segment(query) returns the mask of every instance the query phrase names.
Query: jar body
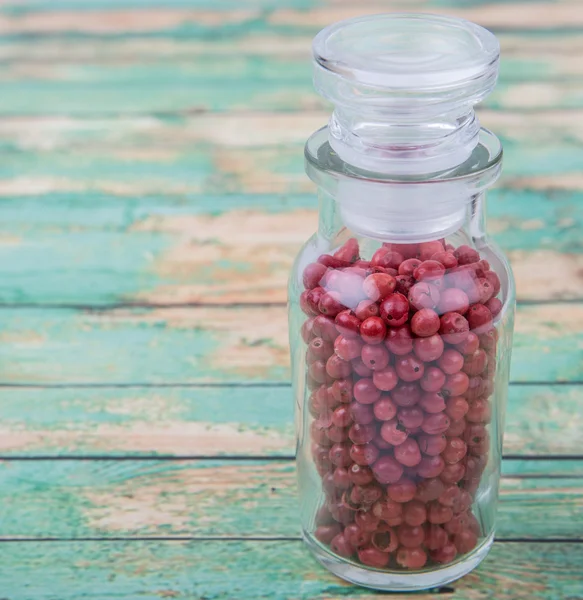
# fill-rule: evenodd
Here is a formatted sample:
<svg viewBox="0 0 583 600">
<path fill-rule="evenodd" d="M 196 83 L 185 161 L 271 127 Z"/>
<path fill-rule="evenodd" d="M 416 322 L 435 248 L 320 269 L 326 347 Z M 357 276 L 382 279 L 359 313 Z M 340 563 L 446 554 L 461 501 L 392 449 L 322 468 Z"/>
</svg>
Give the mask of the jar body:
<svg viewBox="0 0 583 600">
<path fill-rule="evenodd" d="M 507 260 L 484 233 L 484 191 L 469 197 L 462 222 L 445 236 L 424 234 L 424 241 L 404 243 L 351 230 L 341 207 L 328 187 L 319 187 L 320 230 L 307 242 L 296 260 L 289 287 L 289 317 L 293 383 L 296 405 L 297 461 L 302 528 L 305 539 L 317 558 L 329 569 L 352 582 L 383 590 L 416 590 L 444 584 L 468 572 L 484 558 L 493 540 L 498 492 L 514 312 L 514 284 Z"/>
</svg>

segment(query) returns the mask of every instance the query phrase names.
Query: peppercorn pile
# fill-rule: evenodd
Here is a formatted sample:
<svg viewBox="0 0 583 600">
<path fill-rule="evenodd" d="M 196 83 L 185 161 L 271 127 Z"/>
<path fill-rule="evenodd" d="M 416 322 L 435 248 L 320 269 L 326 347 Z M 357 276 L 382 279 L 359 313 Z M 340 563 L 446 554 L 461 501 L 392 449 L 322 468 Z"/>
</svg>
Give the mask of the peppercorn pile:
<svg viewBox="0 0 583 600">
<path fill-rule="evenodd" d="M 491 408 L 489 399 L 494 387 L 497 335 L 495 321 L 502 308 L 499 278 L 476 250 L 464 244 L 456 248 L 442 240 L 416 244 L 382 244 L 369 261 L 360 259 L 358 240 L 352 238 L 332 255 L 324 255 L 304 269 L 300 307 L 309 316 L 301 328 L 306 350 L 313 461 L 321 477 L 326 500 L 317 513 L 315 537 L 340 557 L 355 558 L 368 567 L 418 569 L 430 564 L 445 564 L 475 548 L 481 535 L 479 522 L 472 512 L 472 502 L 488 460 Z"/>
</svg>

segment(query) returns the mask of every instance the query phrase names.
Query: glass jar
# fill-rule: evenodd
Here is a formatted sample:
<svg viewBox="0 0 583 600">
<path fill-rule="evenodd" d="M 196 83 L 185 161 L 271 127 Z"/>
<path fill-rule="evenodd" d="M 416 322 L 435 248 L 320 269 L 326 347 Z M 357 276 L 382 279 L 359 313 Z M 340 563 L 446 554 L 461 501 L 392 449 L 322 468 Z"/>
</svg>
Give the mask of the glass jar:
<svg viewBox="0 0 583 600">
<path fill-rule="evenodd" d="M 485 233 L 485 191 L 500 174 L 502 151 L 498 138 L 480 126 L 472 107 L 493 89 L 498 74 L 499 46 L 492 33 L 466 21 L 427 15 L 380 15 L 345 21 L 324 29 L 314 40 L 315 86 L 336 107 L 328 125 L 310 137 L 305 150 L 307 175 L 317 184 L 320 208 L 318 232 L 301 249 L 290 278 L 289 317 L 294 394 L 296 399 L 297 461 L 303 537 L 321 564 L 348 581 L 383 590 L 416 590 L 442 585 L 469 572 L 483 560 L 493 542 L 515 303 L 514 283 L 507 260 Z"/>
</svg>

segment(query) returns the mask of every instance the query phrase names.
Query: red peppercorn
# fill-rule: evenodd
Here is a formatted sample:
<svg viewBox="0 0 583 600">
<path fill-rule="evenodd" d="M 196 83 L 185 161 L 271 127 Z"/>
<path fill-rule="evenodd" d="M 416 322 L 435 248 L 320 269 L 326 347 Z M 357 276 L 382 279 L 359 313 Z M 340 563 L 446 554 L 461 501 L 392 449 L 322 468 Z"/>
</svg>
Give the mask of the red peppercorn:
<svg viewBox="0 0 583 600">
<path fill-rule="evenodd" d="M 376 429 L 374 425 L 370 424 L 366 424 L 354 423 L 350 428 L 348 432 L 349 437 L 353 443 L 359 445 L 366 444 L 372 441 L 376 434 Z"/>
<path fill-rule="evenodd" d="M 381 437 L 387 442 L 394 446 L 396 446 L 404 442 L 408 436 L 406 429 L 399 423 L 397 419 L 392 419 L 392 420 L 384 422 L 381 427 L 380 432 Z"/>
<path fill-rule="evenodd" d="M 452 509 L 442 504 L 437 501 L 432 501 L 428 506 L 427 517 L 430 523 L 437 525 L 443 524 L 449 522 L 453 517 L 453 513 Z"/>
<path fill-rule="evenodd" d="M 342 532 L 333 538 L 330 543 L 330 547 L 333 552 L 338 555 L 345 558 L 350 558 L 354 554 L 355 550 L 346 537 Z"/>
<path fill-rule="evenodd" d="M 415 280 L 413 276 L 403 275 L 397 275 L 395 278 L 396 282 L 396 286 L 395 291 L 407 297 L 411 289 L 415 284 Z"/>
<path fill-rule="evenodd" d="M 320 263 L 311 263 L 304 269 L 303 276 L 303 283 L 305 288 L 309 290 L 314 288 L 318 286 L 325 273 L 327 272 L 327 268 Z"/>
<path fill-rule="evenodd" d="M 409 467 L 413 467 L 420 463 L 422 458 L 419 446 L 415 440 L 410 437 L 394 448 L 394 458 L 403 465 Z"/>
<path fill-rule="evenodd" d="M 351 379 L 341 379 L 334 381 L 330 388 L 329 393 L 336 402 L 346 404 L 351 402 L 353 398 L 353 385 Z"/>
<path fill-rule="evenodd" d="M 415 548 L 400 548 L 397 553 L 396 561 L 401 567 L 412 569 L 421 569 L 427 563 L 427 554 L 420 546 Z"/>
<path fill-rule="evenodd" d="M 338 443 L 346 441 L 348 438 L 348 431 L 344 428 L 340 428 L 334 425 L 327 429 L 326 433 L 330 441 L 333 442 Z"/>
<path fill-rule="evenodd" d="M 330 448 L 329 454 L 330 460 L 335 466 L 340 467 L 347 467 L 351 465 L 352 461 L 350 457 L 350 448 L 347 444 L 337 443 Z"/>
<path fill-rule="evenodd" d="M 364 364 L 373 371 L 381 371 L 387 367 L 391 356 L 383 345 L 371 345 L 367 344 L 362 348 L 361 355 Z"/>
<path fill-rule="evenodd" d="M 463 371 L 469 376 L 476 376 L 483 372 L 487 364 L 488 360 L 486 352 L 482 349 L 478 348 L 474 353 L 464 356 L 464 362 Z"/>
<path fill-rule="evenodd" d="M 477 303 L 471 306 L 467 314 L 467 319 L 469 326 L 472 330 L 481 329 L 486 330 L 490 325 L 492 321 L 492 314 L 485 305 Z"/>
<path fill-rule="evenodd" d="M 477 537 L 475 533 L 469 530 L 465 530 L 455 536 L 453 540 L 457 550 L 461 554 L 463 554 L 471 551 L 477 544 Z"/>
<path fill-rule="evenodd" d="M 433 414 L 440 413 L 444 411 L 446 407 L 446 403 L 442 394 L 438 392 L 431 392 L 427 391 L 429 392 L 424 393 L 420 400 L 419 405 L 422 409 L 428 413 Z M 431 370 L 434 367 L 430 367 Z"/>
<path fill-rule="evenodd" d="M 390 558 L 390 554 L 386 552 L 383 552 L 373 547 L 366 547 L 358 550 L 358 557 L 360 562 L 365 565 L 375 568 L 383 568 L 388 565 Z"/>
<path fill-rule="evenodd" d="M 359 528 L 365 532 L 373 533 L 378 527 L 380 520 L 376 517 L 372 511 L 359 511 L 355 516 L 354 520 L 355 524 L 359 526 Z"/>
<path fill-rule="evenodd" d="M 359 259 L 359 246 L 358 242 L 356 238 L 351 238 L 345 242 L 334 254 L 335 258 L 353 263 Z"/>
<path fill-rule="evenodd" d="M 426 281 L 422 281 L 412 286 L 409 292 L 408 298 L 411 305 L 417 309 L 428 308 L 432 309 L 439 305 L 440 299 L 440 293 L 438 288 L 434 285 Z"/>
<path fill-rule="evenodd" d="M 330 318 L 323 315 L 319 315 L 315 317 L 313 324 L 313 335 L 320 337 L 324 340 L 332 342 L 337 338 L 338 334 L 334 321 Z"/>
<path fill-rule="evenodd" d="M 449 522 L 445 524 L 444 528 L 448 534 L 453 535 L 459 533 L 467 528 L 468 524 L 468 516 L 465 512 L 453 516 L 453 517 Z M 460 489 L 456 486 L 450 486 L 458 490 Z"/>
<path fill-rule="evenodd" d="M 352 418 L 354 422 L 363 425 L 367 425 L 373 422 L 375 415 L 373 411 L 373 405 L 364 405 L 357 402 L 352 402 L 350 405 L 350 411 Z"/>
<path fill-rule="evenodd" d="M 419 400 L 421 398 L 422 392 L 419 386 L 414 383 L 401 383 L 392 391 L 391 396 L 392 400 L 400 407 L 407 407 L 415 405 Z"/>
<path fill-rule="evenodd" d="M 398 546 L 398 538 L 395 532 L 391 527 L 384 525 L 379 525 L 379 528 L 372 535 L 371 541 L 373 546 L 379 550 L 386 553 L 394 552 Z"/>
<path fill-rule="evenodd" d="M 464 363 L 464 358 L 462 354 L 456 350 L 450 348 L 445 350 L 438 360 L 438 365 L 441 370 L 448 375 L 450 375 L 460 371 Z"/>
<path fill-rule="evenodd" d="M 344 532 L 343 532 L 346 539 L 351 545 L 352 547 L 357 549 L 370 544 L 371 538 L 371 533 L 363 531 L 356 523 L 351 523 L 345 527 Z"/>
<path fill-rule="evenodd" d="M 449 312 L 456 312 L 462 315 L 466 313 L 469 308 L 469 300 L 467 295 L 463 290 L 455 288 L 447 288 L 449 289 L 442 290 L 440 294 L 440 300 L 438 306 L 439 313 L 442 314 Z"/>
<path fill-rule="evenodd" d="M 334 354 L 327 359 L 326 366 L 326 371 L 329 376 L 335 379 L 344 379 L 351 375 L 352 371 L 352 367 L 350 362 L 343 360 L 338 356 Z"/>
<path fill-rule="evenodd" d="M 441 316 L 440 321 L 440 327 L 439 331 L 444 341 L 453 344 L 458 344 L 464 340 L 468 335 L 470 327 L 468 321 L 461 314 L 454 312 L 448 312 Z"/>
<path fill-rule="evenodd" d="M 501 311 L 503 306 L 502 301 L 497 298 L 490 298 L 485 304 L 485 305 L 491 313 L 492 317 L 496 317 Z"/>
<path fill-rule="evenodd" d="M 380 398 L 381 392 L 374 384 L 372 379 L 368 378 L 363 378 L 356 382 L 353 387 L 353 391 L 355 399 L 362 404 L 372 404 Z"/>
<path fill-rule="evenodd" d="M 404 260 L 403 254 L 385 247 L 381 247 L 376 251 L 371 259 L 371 266 L 376 267 L 374 266 L 387 267 L 397 269 Z"/>
<path fill-rule="evenodd" d="M 396 370 L 391 366 L 387 366 L 382 369 L 374 371 L 372 379 L 374 386 L 380 390 L 385 391 L 389 391 L 393 390 L 396 386 L 398 382 L 398 376 Z"/>
<path fill-rule="evenodd" d="M 447 269 L 455 268 L 458 264 L 457 259 L 453 253 L 448 251 L 443 251 L 433 254 L 430 258 L 431 260 L 440 262 Z"/>
<path fill-rule="evenodd" d="M 458 396 L 454 396 L 447 399 L 445 413 L 452 419 L 452 423 L 461 419 L 466 415 L 470 407 L 464 397 Z M 450 426 L 451 429 L 451 423 Z"/>
<path fill-rule="evenodd" d="M 435 562 L 442 564 L 447 564 L 452 562 L 455 558 L 457 554 L 456 546 L 452 543 L 448 542 L 447 544 L 440 548 L 434 551 L 430 552 L 430 558 Z"/>
<path fill-rule="evenodd" d="M 412 276 L 415 270 L 422 262 L 418 259 L 414 258 L 410 258 L 403 261 L 400 265 L 398 269 L 399 275 Z"/>
<path fill-rule="evenodd" d="M 460 245 L 454 252 L 455 257 L 457 258 L 460 265 L 464 265 L 478 262 L 480 259 L 479 253 L 474 249 L 469 246 L 465 245 Z"/>
<path fill-rule="evenodd" d="M 358 376 L 368 378 L 372 376 L 373 371 L 365 365 L 360 357 L 359 357 L 351 361 L 352 366 L 353 370 Z"/>
<path fill-rule="evenodd" d="M 397 407 L 388 395 L 384 395 L 374 403 L 373 408 L 374 416 L 380 421 L 387 421 L 391 420 L 396 416 L 397 412 Z"/>
<path fill-rule="evenodd" d="M 428 478 L 418 483 L 415 498 L 426 503 L 437 500 L 446 488 L 445 484 L 439 478 Z"/>
<path fill-rule="evenodd" d="M 413 275 L 417 281 L 427 281 L 437 285 L 439 285 L 445 273 L 445 268 L 443 264 L 434 260 L 425 260 L 415 269 Z"/>
<path fill-rule="evenodd" d="M 380 317 L 370 317 L 363 321 L 360 327 L 360 335 L 365 343 L 373 345 L 380 344 L 384 341 L 387 331 L 386 325 Z"/>
<path fill-rule="evenodd" d="M 424 541 L 425 537 L 424 528 L 420 526 L 412 526 L 404 523 L 398 527 L 397 532 L 400 544 L 406 548 L 415 548 L 421 545 Z"/>
<path fill-rule="evenodd" d="M 341 490 L 345 490 L 349 488 L 351 483 L 347 468 L 343 467 L 338 467 L 334 470 L 333 479 L 333 483 L 335 488 Z"/>
<path fill-rule="evenodd" d="M 493 290 L 493 296 L 495 296 L 500 292 L 501 286 L 500 280 L 498 276 L 495 272 L 486 270 L 484 277 L 489 281 L 492 286 Z"/>
<path fill-rule="evenodd" d="M 429 392 L 436 392 L 441 389 L 446 380 L 446 377 L 442 370 L 433 366 L 429 366 L 425 371 L 423 376 L 420 381 L 420 386 L 424 391 Z"/>
<path fill-rule="evenodd" d="M 394 277 L 390 275 L 382 273 L 374 273 L 366 277 L 362 285 L 364 292 L 368 298 L 374 301 L 377 301 L 394 292 L 396 285 L 396 281 Z"/>
<path fill-rule="evenodd" d="M 392 353 L 399 356 L 409 354 L 413 348 L 413 337 L 409 325 L 406 324 L 400 327 L 390 328 L 388 329 L 385 342 L 387 349 Z"/>
<path fill-rule="evenodd" d="M 443 471 L 445 464 L 441 456 L 424 456 L 417 467 L 417 472 L 419 476 L 426 479 L 438 477 Z"/>
<path fill-rule="evenodd" d="M 444 434 L 437 434 L 433 435 L 425 434 L 421 434 L 417 439 L 421 451 L 424 455 L 431 456 L 438 456 L 446 448 L 447 440 Z"/>
<path fill-rule="evenodd" d="M 417 406 L 413 406 L 409 407 L 403 407 L 398 409 L 397 419 L 400 424 L 406 428 L 409 433 L 414 429 L 421 426 L 424 418 L 423 410 Z"/>
<path fill-rule="evenodd" d="M 444 483 L 449 484 L 454 484 L 459 482 L 463 477 L 465 473 L 465 466 L 460 462 L 452 464 L 446 464 L 440 475 L 440 477 Z"/>
<path fill-rule="evenodd" d="M 447 441 L 446 447 L 441 454 L 447 464 L 455 464 L 464 458 L 467 452 L 467 447 L 465 442 L 460 437 L 449 437 Z"/>
<path fill-rule="evenodd" d="M 337 523 L 329 525 L 322 525 L 316 528 L 314 535 L 321 543 L 326 544 L 330 544 L 331 540 L 342 531 Z"/>
<path fill-rule="evenodd" d="M 439 334 L 435 334 L 425 338 L 416 338 L 413 342 L 413 347 L 415 355 L 421 360 L 425 362 L 432 362 L 440 358 L 444 350 L 444 343 L 442 338 Z"/>
<path fill-rule="evenodd" d="M 341 335 L 348 339 L 357 337 L 359 335 L 361 322 L 351 310 L 347 309 L 347 310 L 342 311 L 336 315 L 335 320 L 336 328 Z"/>
<path fill-rule="evenodd" d="M 419 248 L 418 255 L 421 261 L 427 260 L 431 258 L 436 253 L 444 251 L 444 245 L 439 241 L 432 241 L 419 244 Z"/>
<path fill-rule="evenodd" d="M 439 525 L 431 524 L 426 528 L 426 535 L 424 544 L 428 549 L 433 551 L 437 550 L 441 548 L 447 544 L 449 539 L 447 533 L 444 528 Z"/>
<path fill-rule="evenodd" d="M 470 423 L 483 423 L 481 424 L 489 423 L 491 419 L 491 408 L 490 403 L 486 400 L 478 398 L 470 404 L 466 417 L 466 421 Z"/>
<path fill-rule="evenodd" d="M 432 336 L 438 332 L 440 327 L 440 319 L 438 315 L 434 310 L 427 308 L 423 308 L 414 314 L 411 320 L 411 330 L 416 336 L 425 337 Z"/>
<path fill-rule="evenodd" d="M 442 388 L 442 393 L 447 397 L 463 395 L 468 390 L 469 384 L 469 380 L 468 375 L 460 371 L 446 377 L 446 381 Z"/>
<path fill-rule="evenodd" d="M 373 464 L 377 460 L 379 453 L 378 447 L 371 443 L 366 444 L 350 446 L 350 456 L 355 463 L 364 466 L 368 466 Z"/>
<path fill-rule="evenodd" d="M 341 296 L 338 292 L 330 291 L 331 292 L 326 292 L 319 297 L 318 308 L 319 312 L 330 317 L 335 317 L 337 314 L 346 309 L 341 300 Z M 319 288 L 316 288 L 310 292 L 312 293 Z"/>
<path fill-rule="evenodd" d="M 387 486 L 387 494 L 389 498 L 389 502 L 398 503 L 405 503 L 411 501 L 415 496 L 417 490 L 417 486 L 412 480 L 402 477 L 398 481 Z M 389 506 L 393 506 L 395 514 L 391 514 L 391 516 L 401 516 L 401 511 L 396 508 L 392 504 Z M 400 507 L 400 504 L 396 505 Z"/>
<path fill-rule="evenodd" d="M 395 362 L 395 369 L 400 379 L 406 382 L 411 382 L 419 380 L 423 376 L 425 368 L 424 367 L 424 363 L 415 356 L 410 354 L 402 357 L 398 357 Z"/>
<path fill-rule="evenodd" d="M 312 339 L 308 347 L 307 353 L 308 361 L 320 359 L 327 360 L 331 355 L 333 351 L 332 343 L 326 342 L 321 338 L 317 337 L 317 338 Z"/>
<path fill-rule="evenodd" d="M 371 300 L 363 300 L 359 302 L 354 311 L 356 316 L 360 321 L 364 321 L 370 317 L 375 317 L 380 314 L 379 307 L 377 303 Z"/>
<path fill-rule="evenodd" d="M 354 464 L 349 468 L 348 472 L 351 482 L 355 485 L 367 485 L 374 480 L 374 476 L 372 471 L 369 466 Z"/>
<path fill-rule="evenodd" d="M 398 327 L 402 325 L 407 321 L 409 312 L 409 304 L 406 297 L 398 293 L 393 293 L 384 298 L 380 305 L 380 315 L 381 317 L 389 327 Z"/>
</svg>

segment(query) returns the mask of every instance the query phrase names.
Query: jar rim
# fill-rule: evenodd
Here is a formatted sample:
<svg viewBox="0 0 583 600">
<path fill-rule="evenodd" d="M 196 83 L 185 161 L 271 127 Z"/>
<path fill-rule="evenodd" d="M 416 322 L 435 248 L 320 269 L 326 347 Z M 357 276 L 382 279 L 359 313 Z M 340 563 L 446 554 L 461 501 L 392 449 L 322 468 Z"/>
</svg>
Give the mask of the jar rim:
<svg viewBox="0 0 583 600">
<path fill-rule="evenodd" d="M 480 128 L 478 145 L 468 160 L 458 167 L 435 173 L 428 173 L 418 176 L 401 176 L 397 177 L 386 174 L 356 168 L 341 159 L 329 144 L 328 126 L 324 126 L 312 134 L 306 142 L 304 152 L 307 174 L 315 183 L 321 184 L 321 173 L 331 174 L 335 178 L 380 184 L 401 185 L 429 185 L 458 183 L 480 181 L 480 189 L 490 186 L 498 177 L 501 169 L 503 154 L 502 144 L 496 135 L 486 128 Z"/>
</svg>

